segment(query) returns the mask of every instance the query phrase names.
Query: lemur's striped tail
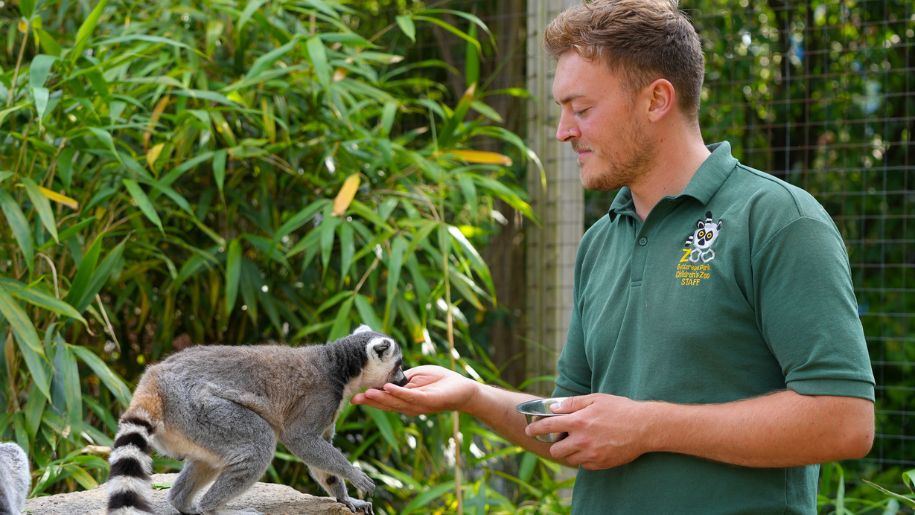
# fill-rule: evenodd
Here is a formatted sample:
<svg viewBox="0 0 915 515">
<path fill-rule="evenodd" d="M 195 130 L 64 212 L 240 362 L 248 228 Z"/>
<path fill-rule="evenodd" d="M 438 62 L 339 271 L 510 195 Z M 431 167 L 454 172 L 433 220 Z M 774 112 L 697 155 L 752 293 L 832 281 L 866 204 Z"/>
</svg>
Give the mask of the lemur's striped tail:
<svg viewBox="0 0 915 515">
<path fill-rule="evenodd" d="M 154 431 L 154 426 L 145 413 L 141 411 L 129 414 L 120 420 L 118 430 L 109 460 L 110 470 L 108 484 L 109 498 L 106 512 L 110 515 L 123 515 L 139 513 L 154 513 L 148 501 L 148 496 L 152 489 L 150 477 L 152 460 L 149 454 L 150 437 Z"/>
</svg>

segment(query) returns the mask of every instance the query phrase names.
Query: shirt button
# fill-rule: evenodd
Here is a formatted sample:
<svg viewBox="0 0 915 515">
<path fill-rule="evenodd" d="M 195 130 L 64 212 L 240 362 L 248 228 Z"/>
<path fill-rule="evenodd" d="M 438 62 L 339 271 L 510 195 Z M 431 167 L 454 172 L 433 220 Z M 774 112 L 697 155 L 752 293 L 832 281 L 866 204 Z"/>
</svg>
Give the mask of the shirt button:
<svg viewBox="0 0 915 515">
<path fill-rule="evenodd" d="M 647 237 L 642 237 L 638 240 L 638 244 L 641 246 L 646 246 L 648 242 L 648 241 Z"/>
</svg>

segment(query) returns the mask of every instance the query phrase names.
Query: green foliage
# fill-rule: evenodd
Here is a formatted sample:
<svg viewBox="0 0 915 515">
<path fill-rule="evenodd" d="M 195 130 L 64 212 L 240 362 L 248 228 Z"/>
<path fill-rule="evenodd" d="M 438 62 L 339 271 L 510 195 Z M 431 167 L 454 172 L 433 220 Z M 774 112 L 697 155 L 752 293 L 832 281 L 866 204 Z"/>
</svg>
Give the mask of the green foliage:
<svg viewBox="0 0 915 515">
<path fill-rule="evenodd" d="M 900 474 L 898 469 L 892 469 L 881 472 L 876 480 L 885 483 L 896 483 L 895 479 L 901 477 L 908 494 L 902 494 L 867 480 L 850 480 L 845 469 L 837 463 L 823 465 L 818 496 L 818 513 L 839 515 L 854 514 L 890 514 L 911 512 L 915 507 L 915 469 L 906 471 Z"/>
<path fill-rule="evenodd" d="M 495 139 L 517 163 L 529 155 L 518 136 L 494 126 L 481 89 L 472 85 L 463 97 L 450 103 L 441 85 L 416 71 L 445 68 L 439 61 L 407 62 L 391 42 L 414 40 L 418 28 L 431 23 L 461 37 L 472 50 L 488 30 L 474 15 L 429 9 L 403 13 L 373 37 L 358 33 L 350 27 L 371 26 L 356 10 L 333 0 L 120 3 L 20 2 L 18 14 L 0 10 L 6 45 L 0 51 L 0 204 L 0 333 L 4 352 L 0 364 L 0 439 L 14 439 L 29 449 L 37 477 L 32 495 L 93 487 L 108 475 L 98 446 L 109 445 L 117 420 L 144 365 L 192 342 L 248 343 L 270 339 L 300 343 L 337 338 L 364 321 L 406 343 L 406 363 L 440 362 L 499 383 L 498 373 L 468 334 L 466 309 L 483 310 L 493 302 L 493 280 L 476 247 L 494 231 L 493 203 L 498 199 L 530 215 L 506 157 L 465 153 Z M 455 467 L 448 458 L 455 432 L 474 475 L 461 484 L 469 506 L 497 506 L 506 514 L 538 497 L 561 507 L 550 465 L 510 446 L 467 418 L 453 432 L 449 416 L 414 419 L 352 407 L 341 419 L 338 443 L 385 487 L 375 498 L 389 512 L 449 511 L 455 502 Z M 281 452 L 270 472 L 272 478 L 301 488 L 308 475 L 294 457 Z M 495 475 L 520 486 L 517 496 L 506 498 L 488 484 Z M 515 458 L 522 464 L 522 477 L 505 472 Z M 443 14 L 456 15 L 461 27 L 442 20 Z"/>
</svg>

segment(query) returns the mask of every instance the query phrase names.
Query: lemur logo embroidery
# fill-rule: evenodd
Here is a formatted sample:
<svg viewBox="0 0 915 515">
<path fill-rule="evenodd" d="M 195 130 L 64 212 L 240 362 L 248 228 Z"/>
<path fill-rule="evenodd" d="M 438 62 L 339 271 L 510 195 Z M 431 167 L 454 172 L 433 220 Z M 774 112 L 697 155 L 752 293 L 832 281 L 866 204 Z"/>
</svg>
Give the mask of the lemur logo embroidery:
<svg viewBox="0 0 915 515">
<path fill-rule="evenodd" d="M 681 286 L 692 287 L 699 287 L 704 281 L 712 279 L 712 266 L 710 262 L 714 260 L 716 256 L 715 252 L 711 247 L 719 238 L 724 223 L 720 218 L 716 224 L 713 220 L 712 213 L 708 211 L 704 220 L 700 219 L 696 222 L 694 231 L 687 238 L 682 249 L 682 253 L 676 267 L 675 278 Z"/>
<path fill-rule="evenodd" d="M 713 223 L 712 213 L 707 211 L 705 220 L 699 219 L 696 224 L 696 230 L 687 239 L 685 243 L 684 254 L 684 258 L 688 258 L 691 263 L 697 263 L 701 260 L 704 264 L 715 259 L 715 252 L 711 247 L 714 242 L 719 237 L 723 224 L 720 218 L 717 223 Z"/>
</svg>

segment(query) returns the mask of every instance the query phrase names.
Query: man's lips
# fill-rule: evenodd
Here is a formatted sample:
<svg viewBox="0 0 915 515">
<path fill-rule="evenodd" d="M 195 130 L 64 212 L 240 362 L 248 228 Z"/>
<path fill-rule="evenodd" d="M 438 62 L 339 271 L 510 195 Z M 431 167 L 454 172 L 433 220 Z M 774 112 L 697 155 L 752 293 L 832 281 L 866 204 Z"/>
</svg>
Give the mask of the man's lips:
<svg viewBox="0 0 915 515">
<path fill-rule="evenodd" d="M 591 154 L 592 150 L 588 148 L 574 147 L 573 146 L 573 150 L 577 153 L 578 157 L 578 161 L 580 162 L 586 157 Z"/>
</svg>

